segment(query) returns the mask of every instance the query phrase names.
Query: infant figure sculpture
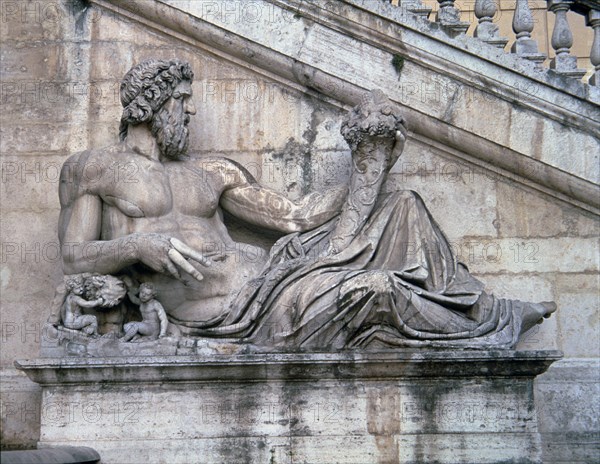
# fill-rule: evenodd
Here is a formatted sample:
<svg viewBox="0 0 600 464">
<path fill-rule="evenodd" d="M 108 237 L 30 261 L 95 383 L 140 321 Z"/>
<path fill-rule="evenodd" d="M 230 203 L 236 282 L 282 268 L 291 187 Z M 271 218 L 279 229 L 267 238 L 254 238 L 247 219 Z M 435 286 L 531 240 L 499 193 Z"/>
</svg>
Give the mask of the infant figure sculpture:
<svg viewBox="0 0 600 464">
<path fill-rule="evenodd" d="M 59 294 L 59 309 L 58 314 L 51 318 L 56 324 L 67 329 L 78 331 L 83 335 L 98 337 L 100 327 L 110 325 L 116 330 L 120 330 L 119 314 L 112 314 L 122 301 L 126 293 L 124 284 L 120 279 L 113 276 L 84 273 L 84 274 L 65 276 L 64 292 Z"/>
<path fill-rule="evenodd" d="M 166 334 L 168 323 L 167 317 L 163 307 L 158 300 L 155 299 L 156 293 L 154 286 L 150 283 L 142 283 L 139 288 L 139 298 L 130 294 L 130 298 L 135 304 L 139 305 L 139 309 L 142 316 L 142 321 L 137 321 L 127 322 L 124 326 L 125 336 L 124 334 L 123 341 L 153 340 L 164 337 Z"/>
<path fill-rule="evenodd" d="M 66 294 L 64 301 L 61 308 L 61 318 L 63 327 L 74 330 L 82 330 L 86 335 L 98 336 L 98 323 L 97 318 L 93 315 L 87 314 L 83 315 L 82 308 L 94 308 L 103 304 L 103 300 L 101 297 L 88 301 L 83 297 L 84 289 L 84 282 L 82 276 L 74 276 L 67 279 L 65 284 Z"/>
<path fill-rule="evenodd" d="M 189 64 L 176 60 L 148 60 L 129 70 L 119 88 L 123 108 L 119 144 L 74 155 L 65 164 L 61 176 L 60 193 L 61 209 L 59 231 L 61 243 L 79 243 L 79 247 L 64 247 L 63 266 L 66 275 L 90 272 L 113 275 L 152 285 L 172 328 L 179 336 L 214 339 L 278 350 L 378 349 L 400 347 L 513 348 L 521 334 L 557 309 L 553 303 L 532 303 L 494 298 L 455 258 L 447 240 L 418 195 L 410 190 L 384 194 L 381 189 L 388 173 L 402 152 L 408 135 L 398 107 L 379 91 L 368 93 L 342 124 L 342 134 L 351 148 L 353 170 L 349 183 L 324 192 L 314 192 L 294 201 L 269 188 L 259 185 L 241 165 L 223 157 L 188 158 L 188 123 L 196 111 L 192 99 L 193 73 Z M 283 234 L 268 253 L 258 246 L 243 244 L 254 260 L 240 260 L 235 255 L 236 246 L 223 221 L 223 210 L 251 225 Z M 114 165 L 134 163 L 137 168 L 136 182 L 114 181 Z M 81 250 L 92 243 L 99 252 L 96 260 L 90 261 Z M 92 163 L 97 174 L 92 183 L 83 173 Z M 419 253 L 409 252 L 408 246 L 418 249 Z"/>
</svg>

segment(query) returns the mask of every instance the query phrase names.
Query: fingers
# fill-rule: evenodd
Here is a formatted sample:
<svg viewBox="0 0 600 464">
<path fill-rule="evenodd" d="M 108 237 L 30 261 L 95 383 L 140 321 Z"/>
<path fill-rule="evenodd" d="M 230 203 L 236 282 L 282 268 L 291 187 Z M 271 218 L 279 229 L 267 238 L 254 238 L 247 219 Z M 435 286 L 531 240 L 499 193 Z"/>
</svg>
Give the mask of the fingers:
<svg viewBox="0 0 600 464">
<path fill-rule="evenodd" d="M 171 260 L 166 260 L 165 264 L 166 270 L 167 272 L 177 279 L 181 279 L 181 276 L 178 270 Z M 168 253 L 169 259 L 170 257 L 170 253 Z"/>
<path fill-rule="evenodd" d="M 202 274 L 189 263 L 180 252 L 175 249 L 170 249 L 168 252 L 168 256 L 172 262 L 188 273 L 193 276 L 196 280 L 200 281 L 204 280 Z"/>
<path fill-rule="evenodd" d="M 212 261 L 206 257 L 202 254 L 198 252 L 179 240 L 175 238 L 171 238 L 170 241 L 171 245 L 182 255 L 192 259 L 207 267 L 211 266 Z"/>
</svg>

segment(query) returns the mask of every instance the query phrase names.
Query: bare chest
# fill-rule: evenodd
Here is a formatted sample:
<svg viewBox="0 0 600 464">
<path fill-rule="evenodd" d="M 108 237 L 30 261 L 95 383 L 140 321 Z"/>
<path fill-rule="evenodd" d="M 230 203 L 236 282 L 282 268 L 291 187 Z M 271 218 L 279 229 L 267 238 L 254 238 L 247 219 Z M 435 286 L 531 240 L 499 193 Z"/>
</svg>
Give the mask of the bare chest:
<svg viewBox="0 0 600 464">
<path fill-rule="evenodd" d="M 142 303 L 139 308 L 143 319 L 146 322 L 159 322 L 158 312 L 158 308 L 155 306 L 160 303 L 155 301 L 151 301 L 146 303 Z"/>
<path fill-rule="evenodd" d="M 102 189 L 99 193 L 106 206 L 117 210 L 129 218 L 158 218 L 170 215 L 181 215 L 197 217 L 212 217 L 217 210 L 219 199 L 218 186 L 211 174 L 199 169 L 190 168 L 183 162 L 164 165 L 160 163 L 130 163 L 119 170 L 115 168 L 109 170 L 107 178 L 105 173 Z"/>
</svg>

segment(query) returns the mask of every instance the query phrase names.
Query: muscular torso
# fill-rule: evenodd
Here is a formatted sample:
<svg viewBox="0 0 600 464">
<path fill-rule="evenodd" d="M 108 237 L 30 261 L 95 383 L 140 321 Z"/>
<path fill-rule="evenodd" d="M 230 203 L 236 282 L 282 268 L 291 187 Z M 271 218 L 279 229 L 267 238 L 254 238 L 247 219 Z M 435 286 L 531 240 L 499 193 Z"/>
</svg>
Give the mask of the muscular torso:
<svg viewBox="0 0 600 464">
<path fill-rule="evenodd" d="M 198 282 L 183 271 L 181 281 L 149 270 L 141 265 L 132 266 L 129 270 L 139 281 L 155 283 L 159 299 L 170 316 L 180 320 L 197 322 L 208 321 L 223 314 L 243 284 L 258 274 L 267 257 L 262 249 L 246 244 L 237 243 L 232 240 L 223 222 L 218 201 L 231 179 L 227 179 L 227 160 L 214 159 L 162 162 L 150 160 L 137 154 L 108 151 L 101 160 L 94 158 L 94 162 L 102 162 L 104 175 L 98 177 L 97 182 L 88 184 L 92 194 L 99 196 L 102 200 L 101 240 L 110 240 L 136 233 L 158 233 L 177 238 L 196 250 L 215 259 L 212 266 L 206 267 L 191 261 L 204 277 L 204 281 Z"/>
<path fill-rule="evenodd" d="M 157 302 L 155 300 L 151 300 L 151 301 L 140 304 L 139 309 L 142 316 L 143 322 L 158 327 L 160 326 L 160 320 L 158 316 Z"/>
<path fill-rule="evenodd" d="M 218 172 L 207 171 L 216 163 L 199 163 L 194 164 L 190 161 L 162 163 L 148 160 L 138 156 L 136 160 L 137 172 L 126 179 L 122 178 L 117 182 L 107 179 L 93 190 L 104 201 L 103 210 L 101 239 L 108 240 L 137 232 L 142 233 L 164 233 L 181 239 L 199 251 L 228 240 L 228 234 L 219 216 L 219 199 L 224 188 Z"/>
</svg>

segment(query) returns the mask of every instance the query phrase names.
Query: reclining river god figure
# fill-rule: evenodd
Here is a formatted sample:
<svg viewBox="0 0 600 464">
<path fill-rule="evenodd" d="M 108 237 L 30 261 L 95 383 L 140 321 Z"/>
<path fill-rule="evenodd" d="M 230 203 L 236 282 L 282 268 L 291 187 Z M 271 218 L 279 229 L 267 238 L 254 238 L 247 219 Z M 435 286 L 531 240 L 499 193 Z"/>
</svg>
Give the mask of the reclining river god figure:
<svg viewBox="0 0 600 464">
<path fill-rule="evenodd" d="M 217 339 L 281 350 L 330 350 L 351 348 L 374 349 L 404 347 L 512 348 L 521 334 L 557 309 L 553 302 L 533 303 L 495 298 L 455 258 L 447 240 L 418 195 L 410 190 L 382 194 L 383 182 L 404 148 L 407 132 L 399 107 L 378 90 L 370 93 L 348 114 L 341 131 L 351 150 L 353 169 L 349 183 L 325 192 L 314 192 L 296 201 L 258 184 L 240 164 L 222 157 L 188 158 L 188 124 L 195 111 L 192 93 L 193 72 L 189 64 L 176 60 L 148 60 L 129 70 L 119 87 L 123 109 L 119 144 L 74 155 L 64 164 L 60 188 L 61 208 L 59 230 L 65 276 L 87 273 L 107 274 L 152 286 L 168 317 L 170 330 L 178 330 L 181 336 Z M 238 249 L 223 221 L 223 210 L 247 223 L 284 234 L 268 253 L 258 246 L 243 244 L 246 260 L 235 254 Z M 115 177 L 115 169 L 128 163 L 136 167 L 135 182 Z M 82 251 L 88 246 L 97 250 L 93 260 Z M 87 166 L 94 166 L 93 183 L 85 174 Z"/>
</svg>

